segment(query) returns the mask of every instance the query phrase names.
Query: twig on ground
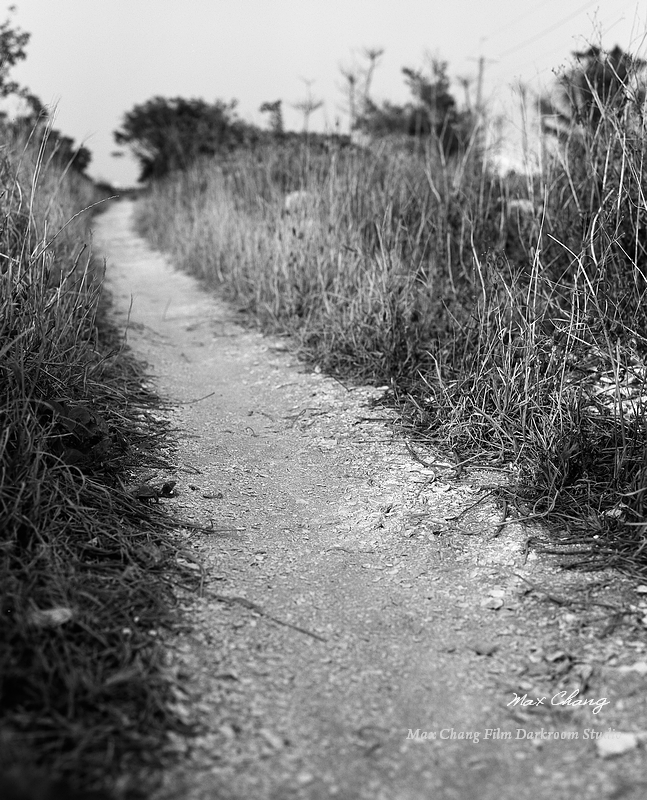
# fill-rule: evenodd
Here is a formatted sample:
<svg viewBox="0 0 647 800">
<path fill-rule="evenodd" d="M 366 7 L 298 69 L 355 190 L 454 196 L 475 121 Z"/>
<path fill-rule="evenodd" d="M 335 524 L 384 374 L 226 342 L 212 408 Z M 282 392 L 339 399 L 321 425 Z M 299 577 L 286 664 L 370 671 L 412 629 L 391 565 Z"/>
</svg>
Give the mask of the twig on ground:
<svg viewBox="0 0 647 800">
<path fill-rule="evenodd" d="M 222 595 L 221 594 L 209 593 L 207 596 L 217 601 L 231 605 L 236 604 L 240 605 L 284 627 L 288 627 L 322 642 L 327 642 L 325 638 L 302 627 L 279 619 L 267 613 L 257 604 L 242 597 Z"/>
<path fill-rule="evenodd" d="M 498 537 L 501 532 L 506 525 L 509 524 L 507 519 L 508 511 L 508 502 L 504 498 L 503 503 L 501 518 L 501 522 L 497 525 L 489 538 L 492 539 Z"/>
<path fill-rule="evenodd" d="M 552 602 L 563 606 L 568 605 L 572 605 L 574 601 L 564 598 L 559 597 L 548 592 L 530 581 L 518 573 L 512 573 L 530 586 L 532 591 L 535 591 L 543 595 Z"/>
<path fill-rule="evenodd" d="M 199 402 L 215 395 L 216 394 L 215 390 L 203 396 L 192 400 L 182 401 L 175 401 L 174 404 L 177 405 L 191 405 Z"/>
<path fill-rule="evenodd" d="M 472 503 L 466 508 L 458 514 L 452 517 L 445 518 L 449 521 L 455 522 L 460 519 L 466 514 L 473 508 L 481 503 L 486 499 L 493 494 L 493 491 L 488 491 L 478 499 Z"/>
</svg>

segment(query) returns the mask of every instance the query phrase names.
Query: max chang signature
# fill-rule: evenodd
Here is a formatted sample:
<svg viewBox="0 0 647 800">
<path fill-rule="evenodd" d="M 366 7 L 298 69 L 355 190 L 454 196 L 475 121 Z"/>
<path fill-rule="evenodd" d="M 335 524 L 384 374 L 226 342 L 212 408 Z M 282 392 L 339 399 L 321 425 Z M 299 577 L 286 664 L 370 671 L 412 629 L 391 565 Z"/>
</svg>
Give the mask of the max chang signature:
<svg viewBox="0 0 647 800">
<path fill-rule="evenodd" d="M 520 706 L 525 707 L 532 706 L 551 705 L 579 707 L 587 706 L 591 708 L 593 715 L 599 713 L 602 708 L 611 702 L 606 698 L 594 699 L 588 699 L 583 697 L 579 697 L 579 690 L 574 690 L 569 694 L 565 691 L 561 691 L 552 696 L 549 702 L 547 696 L 532 698 L 526 694 L 520 695 L 514 692 L 515 697 L 506 705 L 511 707 Z"/>
</svg>

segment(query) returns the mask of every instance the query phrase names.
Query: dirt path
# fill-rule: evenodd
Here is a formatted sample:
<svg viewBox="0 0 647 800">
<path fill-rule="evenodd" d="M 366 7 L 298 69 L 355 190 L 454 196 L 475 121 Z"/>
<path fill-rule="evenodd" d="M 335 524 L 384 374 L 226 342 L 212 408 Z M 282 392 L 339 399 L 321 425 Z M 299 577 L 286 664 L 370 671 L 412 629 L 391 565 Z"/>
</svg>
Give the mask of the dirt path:
<svg viewBox="0 0 647 800">
<path fill-rule="evenodd" d="M 97 219 L 96 240 L 108 259 L 108 278 L 122 322 L 132 301 L 130 345 L 151 366 L 159 391 L 177 405 L 171 417 L 179 440 L 175 473 L 159 473 L 158 480 L 177 479 L 179 496 L 166 502 L 183 520 L 232 531 L 184 534 L 205 562 L 204 597 L 184 597 L 185 631 L 169 641 L 169 663 L 186 682 L 187 694 L 178 694 L 178 710 L 203 723 L 197 738 L 171 737 L 180 762 L 167 773 L 160 797 L 187 800 L 321 798 L 415 800 L 431 798 L 642 798 L 647 794 L 641 745 L 614 759 L 602 759 L 590 731 L 638 730 L 644 719 L 644 673 L 616 668 L 645 660 L 644 634 L 633 618 L 614 631 L 608 625 L 616 619 L 607 606 L 590 606 L 591 599 L 617 606 L 617 585 L 611 593 L 603 575 L 586 576 L 559 571 L 525 552 L 529 532 L 514 524 L 498 532 L 499 513 L 483 487 L 506 478 L 502 473 L 474 473 L 456 478 L 447 460 L 429 469 L 415 460 L 387 422 L 393 412 L 367 404 L 376 389 L 347 389 L 333 380 L 303 369 L 282 340 L 267 339 L 236 324 L 235 313 L 151 251 L 131 230 L 132 203 L 124 200 Z M 579 690 L 586 707 L 552 705 L 555 692 Z M 547 698 L 542 705 L 510 705 L 516 694 Z M 562 734 L 578 733 L 577 739 L 554 739 Z"/>
</svg>

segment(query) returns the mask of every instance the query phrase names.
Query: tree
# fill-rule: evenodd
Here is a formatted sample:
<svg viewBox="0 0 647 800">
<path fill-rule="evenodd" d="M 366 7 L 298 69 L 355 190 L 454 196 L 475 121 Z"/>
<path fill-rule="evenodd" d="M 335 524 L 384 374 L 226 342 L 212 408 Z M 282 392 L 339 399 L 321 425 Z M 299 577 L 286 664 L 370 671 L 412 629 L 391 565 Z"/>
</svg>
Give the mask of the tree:
<svg viewBox="0 0 647 800">
<path fill-rule="evenodd" d="M 540 100 L 543 130 L 559 137 L 565 136 L 574 126 L 583 126 L 595 131 L 606 114 L 611 113 L 621 116 L 628 107 L 642 108 L 645 98 L 645 87 L 644 74 L 647 62 L 625 52 L 617 45 L 608 52 L 592 45 L 587 51 L 572 53 L 577 63 L 559 78 L 555 98 L 545 97 Z"/>
<path fill-rule="evenodd" d="M 363 79 L 364 77 L 362 100 L 365 105 L 370 101 L 370 95 L 372 83 L 375 71 L 384 53 L 384 48 L 375 47 L 373 48 L 364 48 L 363 53 L 368 63 L 363 70 Z"/>
<path fill-rule="evenodd" d="M 64 135 L 55 129 L 51 129 L 48 135 L 45 153 L 46 157 L 50 156 L 64 168 L 68 166 L 75 171 L 80 173 L 84 173 L 91 162 L 92 155 L 89 149 L 83 146 L 76 147 L 74 140 L 70 137 Z"/>
<path fill-rule="evenodd" d="M 303 132 L 307 135 L 309 131 L 309 121 L 312 114 L 323 106 L 323 101 L 314 98 L 311 91 L 311 86 L 314 81 L 304 79 L 304 83 L 306 84 L 306 94 L 305 98 L 293 104 L 293 108 L 299 111 L 303 114 Z"/>
<path fill-rule="evenodd" d="M 456 113 L 456 102 L 450 91 L 450 83 L 447 73 L 447 63 L 434 59 L 432 63 L 430 76 L 425 75 L 421 70 L 406 68 L 402 70 L 411 93 L 419 108 L 425 112 L 428 118 L 428 124 L 429 130 L 440 130 Z"/>
<path fill-rule="evenodd" d="M 345 109 L 349 116 L 349 134 L 359 128 L 358 121 L 364 114 L 369 106 L 371 86 L 375 71 L 384 52 L 383 48 L 373 47 L 375 48 L 364 48 L 362 54 L 367 63 L 360 65 L 354 63 L 348 67 L 340 66 L 340 71 L 344 81 L 343 90 L 347 97 L 347 105 Z"/>
<path fill-rule="evenodd" d="M 450 91 L 450 83 L 447 73 L 447 63 L 432 58 L 429 74 L 410 68 L 402 69 L 413 100 L 403 106 L 394 105 L 385 100 L 380 107 L 367 97 L 364 110 L 357 120 L 357 127 L 375 137 L 397 135 L 424 138 L 434 137 L 448 155 L 466 145 L 473 130 L 475 122 L 471 111 L 459 112 L 454 98 Z"/>
<path fill-rule="evenodd" d="M 282 110 L 282 100 L 278 100 L 273 102 L 264 102 L 260 107 L 260 112 L 269 114 L 270 131 L 277 137 L 283 136 L 284 132 L 284 126 Z"/>
<path fill-rule="evenodd" d="M 124 117 L 121 129 L 114 132 L 116 142 L 130 147 L 141 166 L 140 181 L 161 177 L 173 170 L 186 168 L 200 156 L 224 155 L 242 144 L 255 134 L 254 129 L 238 120 L 235 114 L 236 101 L 227 102 L 218 100 L 211 104 L 199 99 L 186 99 L 179 97 L 169 99 L 157 96 L 142 104 L 134 106 Z"/>
<path fill-rule="evenodd" d="M 358 71 L 355 67 L 340 67 L 340 71 L 345 82 L 344 90 L 346 91 L 348 99 L 347 111 L 349 116 L 349 134 L 355 129 L 357 113 L 357 87 L 359 78 Z"/>
<path fill-rule="evenodd" d="M 11 16 L 0 25 L 0 97 L 6 97 L 13 94 L 20 94 L 24 92 L 16 82 L 9 80 L 9 74 L 15 65 L 26 58 L 26 48 L 31 35 L 13 26 Z M 9 9 L 10 14 L 16 10 L 12 5 Z"/>
<path fill-rule="evenodd" d="M 9 78 L 10 72 L 15 65 L 26 58 L 26 48 L 31 35 L 14 26 L 11 16 L 0 25 L 0 98 L 15 97 L 21 100 L 22 110 L 9 122 L 5 113 L 0 114 L 6 131 L 25 131 L 29 134 L 38 129 L 43 132 L 42 145 L 43 159 L 55 161 L 64 168 L 69 167 L 80 173 L 84 173 L 91 161 L 91 152 L 83 146 L 76 148 L 73 139 L 48 126 L 49 114 L 39 98 L 28 90 Z M 14 6 L 9 8 L 10 15 L 14 12 Z"/>
</svg>

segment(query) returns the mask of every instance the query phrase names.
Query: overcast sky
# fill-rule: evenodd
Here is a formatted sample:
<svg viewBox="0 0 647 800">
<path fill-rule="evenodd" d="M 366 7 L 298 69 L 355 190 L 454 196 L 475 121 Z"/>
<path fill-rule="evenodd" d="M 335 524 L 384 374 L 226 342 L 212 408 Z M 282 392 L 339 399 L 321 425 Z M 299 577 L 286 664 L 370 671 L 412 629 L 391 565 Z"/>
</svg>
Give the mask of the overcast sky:
<svg viewBox="0 0 647 800">
<path fill-rule="evenodd" d="M 519 78 L 533 86 L 550 83 L 553 69 L 566 64 L 570 53 L 593 43 L 644 53 L 647 7 L 643 0 L 349 0 L 16 0 L 15 25 L 32 34 L 26 61 L 14 70 L 14 77 L 56 110 L 56 127 L 87 145 L 94 154 L 90 174 L 123 186 L 136 182 L 137 166 L 129 157 L 115 158 L 112 134 L 129 108 L 156 95 L 238 100 L 240 117 L 261 125 L 265 122 L 258 109 L 262 102 L 282 99 L 287 127 L 300 128 L 302 118 L 290 105 L 305 97 L 307 80 L 315 97 L 324 100 L 324 108 L 312 118 L 312 127 L 334 126 L 337 120 L 347 129 L 339 67 L 362 61 L 362 48 L 379 47 L 385 51 L 373 83 L 373 97 L 403 103 L 407 95 L 401 72 L 403 66 L 422 67 L 428 53 L 448 61 L 451 77 L 476 77 L 479 56 L 485 56 L 484 95 L 504 103 Z M 462 91 L 456 83 L 456 95 L 462 98 Z"/>
</svg>

